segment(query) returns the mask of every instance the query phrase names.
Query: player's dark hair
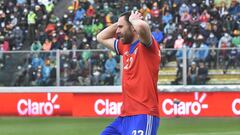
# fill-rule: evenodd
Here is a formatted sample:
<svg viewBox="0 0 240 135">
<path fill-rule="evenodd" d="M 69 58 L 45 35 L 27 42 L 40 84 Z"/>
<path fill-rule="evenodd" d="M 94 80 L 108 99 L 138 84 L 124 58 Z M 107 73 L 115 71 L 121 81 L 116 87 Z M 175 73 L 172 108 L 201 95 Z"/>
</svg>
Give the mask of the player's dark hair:
<svg viewBox="0 0 240 135">
<path fill-rule="evenodd" d="M 125 16 L 124 17 L 125 20 L 130 26 L 131 24 L 129 20 L 130 14 L 131 16 L 131 11 L 127 11 L 119 15 L 119 17 Z"/>
</svg>

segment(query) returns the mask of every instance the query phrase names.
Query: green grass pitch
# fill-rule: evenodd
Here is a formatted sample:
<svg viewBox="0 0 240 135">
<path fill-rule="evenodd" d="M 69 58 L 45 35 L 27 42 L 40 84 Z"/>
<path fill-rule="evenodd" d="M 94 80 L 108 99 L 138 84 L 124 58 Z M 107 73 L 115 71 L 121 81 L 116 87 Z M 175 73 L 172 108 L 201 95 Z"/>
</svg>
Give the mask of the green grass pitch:
<svg viewBox="0 0 240 135">
<path fill-rule="evenodd" d="M 110 123 L 114 118 L 81 118 L 59 117 L 36 117 L 0 117 L 0 135 L 99 135 L 102 129 Z M 240 135 L 240 118 L 162 118 L 158 132 L 158 135 Z"/>
</svg>

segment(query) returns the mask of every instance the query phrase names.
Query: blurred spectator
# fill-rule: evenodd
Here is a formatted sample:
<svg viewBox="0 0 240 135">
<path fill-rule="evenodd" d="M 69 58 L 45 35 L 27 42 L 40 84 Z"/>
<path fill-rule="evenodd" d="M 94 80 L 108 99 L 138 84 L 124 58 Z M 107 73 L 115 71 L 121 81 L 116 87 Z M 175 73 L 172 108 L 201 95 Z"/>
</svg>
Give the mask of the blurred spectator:
<svg viewBox="0 0 240 135">
<path fill-rule="evenodd" d="M 70 50 L 72 47 L 72 43 L 68 36 L 66 35 L 65 35 L 63 43 L 61 46 L 62 49 L 65 50 Z"/>
<path fill-rule="evenodd" d="M 200 11 L 199 6 L 197 6 L 197 4 L 193 2 L 190 7 L 190 13 L 194 14 L 198 14 L 200 12 L 199 9 Z"/>
<path fill-rule="evenodd" d="M 230 47 L 232 38 L 228 33 L 224 33 L 224 34 L 220 39 L 218 44 L 218 48 L 223 48 L 222 45 L 224 44 L 227 46 L 225 47 Z"/>
<path fill-rule="evenodd" d="M 21 5 L 26 4 L 27 0 L 17 0 L 17 5 Z"/>
<path fill-rule="evenodd" d="M 204 62 L 203 61 L 199 61 L 199 66 L 197 76 L 198 74 L 197 79 L 197 84 L 201 85 L 205 85 L 207 80 L 208 72 L 208 68 L 206 67 Z"/>
<path fill-rule="evenodd" d="M 172 14 L 168 11 L 166 11 L 162 18 L 163 25 L 164 24 L 168 24 L 168 23 L 173 21 L 173 19 Z"/>
<path fill-rule="evenodd" d="M 144 3 L 140 10 L 140 11 L 145 19 L 147 15 L 150 14 L 151 11 L 149 7 L 146 7 L 148 6 Z"/>
<path fill-rule="evenodd" d="M 45 8 L 47 12 L 48 14 L 49 12 L 49 14 L 53 12 L 54 6 L 54 4 L 50 1 L 52 0 L 50 0 L 46 3 L 44 3 Z"/>
<path fill-rule="evenodd" d="M 179 78 L 179 80 L 182 79 L 182 75 L 183 71 L 182 73 L 183 67 L 183 47 L 179 48 L 177 48 L 177 51 L 175 55 L 176 55 L 177 65 L 177 71 L 176 78 Z M 186 47 L 185 45 L 184 47 Z"/>
<path fill-rule="evenodd" d="M 37 17 L 36 14 L 33 12 L 35 11 L 30 11 L 27 16 L 28 24 L 28 36 L 30 44 L 32 41 L 33 43 L 34 38 L 35 40 L 35 36 L 36 22 Z"/>
<path fill-rule="evenodd" d="M 42 67 L 44 65 L 44 61 L 40 56 L 39 58 L 38 54 L 34 54 L 32 59 L 31 60 L 31 68 L 32 66 L 33 70 L 37 70 L 38 67 Z"/>
<path fill-rule="evenodd" d="M 210 16 L 207 10 L 205 9 L 199 17 L 199 19 L 198 20 L 203 23 L 205 22 L 205 23 L 209 21 L 210 17 Z"/>
<path fill-rule="evenodd" d="M 6 52 L 10 50 L 9 45 L 9 41 L 6 37 L 3 41 L 3 43 L 1 45 L 1 50 L 2 52 Z"/>
<path fill-rule="evenodd" d="M 86 13 L 86 17 L 92 17 L 96 15 L 96 12 L 93 6 L 91 5 L 90 5 L 87 10 Z"/>
<path fill-rule="evenodd" d="M 189 67 L 188 70 L 188 84 L 196 85 L 197 83 L 197 79 L 198 73 L 197 75 L 198 71 L 198 65 L 197 67 L 196 62 L 193 61 Z"/>
<path fill-rule="evenodd" d="M 115 67 L 116 69 L 117 62 L 113 56 L 111 51 L 110 53 L 109 51 L 108 56 L 108 58 L 105 63 L 105 84 L 110 85 L 114 85 L 114 77 L 116 73 Z"/>
<path fill-rule="evenodd" d="M 160 15 L 160 10 L 158 6 L 158 3 L 156 2 L 154 2 L 152 6 L 151 12 L 152 18 L 153 23 L 159 23 Z"/>
<path fill-rule="evenodd" d="M 176 49 L 181 49 L 183 46 L 184 40 L 181 35 L 178 35 L 177 39 L 175 40 L 174 47 Z"/>
<path fill-rule="evenodd" d="M 227 51 L 227 60 L 225 64 L 224 62 L 225 66 L 223 72 L 225 74 L 226 74 L 229 67 L 230 66 L 232 66 L 235 70 L 238 63 L 237 54 L 238 56 L 238 51 L 235 45 L 232 44 L 230 49 L 228 50 Z"/>
<path fill-rule="evenodd" d="M 212 44 L 210 44 L 209 47 L 209 57 L 208 64 L 208 68 L 212 68 L 215 69 L 217 64 L 217 54 L 216 45 Z"/>
<path fill-rule="evenodd" d="M 231 32 L 234 26 L 234 21 L 231 15 L 230 14 L 226 14 L 228 15 L 224 16 L 225 20 L 224 18 L 223 22 L 222 26 L 223 25 L 224 32 L 229 32 L 227 33 Z"/>
<path fill-rule="evenodd" d="M 13 36 L 16 49 L 19 50 L 23 45 L 23 41 L 24 37 L 23 36 L 23 32 L 19 26 L 16 26 L 14 30 L 13 31 Z"/>
<path fill-rule="evenodd" d="M 194 43 L 194 47 L 195 45 L 197 49 L 198 47 L 196 54 L 195 52 L 196 58 L 195 60 L 196 62 L 201 61 L 206 62 L 208 58 L 209 52 L 209 48 L 204 42 L 204 37 L 202 35 L 198 35 L 196 42 Z"/>
<path fill-rule="evenodd" d="M 56 25 L 54 23 L 50 23 L 46 26 L 45 30 L 44 30 L 48 37 L 52 35 L 56 28 Z"/>
<path fill-rule="evenodd" d="M 192 47 L 194 40 L 192 36 L 192 33 L 188 33 L 184 40 L 184 45 L 189 46 L 187 47 Z"/>
<path fill-rule="evenodd" d="M 42 46 L 43 51 L 50 51 L 52 47 L 52 43 L 51 39 L 47 39 L 49 38 L 45 39 L 45 42 L 43 44 L 43 48 Z"/>
<path fill-rule="evenodd" d="M 56 50 L 61 49 L 61 45 L 58 40 L 57 37 L 53 37 L 52 43 L 52 47 L 50 47 L 54 50 Z"/>
<path fill-rule="evenodd" d="M 188 6 L 186 6 L 188 5 L 184 3 L 180 6 L 179 11 L 179 15 L 181 16 L 185 16 L 183 15 L 188 13 L 189 15 L 190 11 L 190 10 Z"/>
<path fill-rule="evenodd" d="M 190 23 L 192 21 L 192 17 L 190 13 L 188 12 L 184 12 L 181 16 L 180 21 L 181 19 L 181 23 L 182 22 L 185 24 Z"/>
<path fill-rule="evenodd" d="M 82 8 L 81 5 L 79 5 L 78 10 L 76 12 L 74 19 L 74 24 L 78 21 L 82 21 L 84 17 L 86 12 L 85 9 Z"/>
<path fill-rule="evenodd" d="M 222 17 L 227 14 L 228 14 L 227 7 L 227 5 L 225 1 L 222 1 L 218 11 L 219 11 L 220 17 Z"/>
<path fill-rule="evenodd" d="M 155 28 L 155 29 L 152 33 L 153 36 L 159 44 L 162 42 L 163 38 L 163 34 L 162 30 L 161 32 L 159 28 Z"/>
<path fill-rule="evenodd" d="M 41 41 L 34 41 L 31 46 L 31 51 L 41 51 L 42 50 L 42 46 L 40 42 Z"/>
<path fill-rule="evenodd" d="M 218 45 L 218 40 L 216 36 L 215 37 L 214 33 L 210 33 L 209 36 L 206 41 L 206 44 L 210 46 L 213 46 L 217 47 Z"/>
<path fill-rule="evenodd" d="M 173 34 L 176 30 L 177 28 L 176 29 L 176 24 L 171 22 L 169 24 L 168 22 L 166 26 L 165 24 L 164 30 L 164 34 L 169 35 Z"/>
<path fill-rule="evenodd" d="M 43 85 L 47 85 L 49 83 L 50 79 L 49 76 L 50 78 L 51 69 L 50 64 L 50 60 L 48 59 L 46 59 L 44 65 L 43 64 L 41 75 L 42 73 L 42 81 L 44 82 L 41 82 L 45 84 Z"/>
<path fill-rule="evenodd" d="M 71 8 L 74 8 L 72 10 L 74 11 L 74 15 L 75 14 L 79 6 L 79 0 L 72 0 L 72 3 Z M 69 8 L 70 8 L 70 7 L 69 6 Z"/>
<path fill-rule="evenodd" d="M 109 25 L 113 24 L 113 14 L 114 13 L 110 12 L 105 16 L 105 22 L 106 26 L 111 26 Z"/>
<path fill-rule="evenodd" d="M 5 53 L 5 52 L 9 51 L 10 47 L 9 49 L 9 43 L 8 39 L 0 39 L 1 40 L 0 43 L 0 69 L 5 68 L 5 70 L 8 65 L 6 65 L 7 61 L 7 58 L 9 54 Z"/>
<path fill-rule="evenodd" d="M 232 44 L 236 46 L 238 48 L 240 48 L 240 30 L 234 30 L 233 33 Z"/>
<path fill-rule="evenodd" d="M 237 19 L 238 18 L 239 20 L 240 16 L 240 5 L 238 1 L 236 0 L 232 0 L 231 3 L 231 4 L 228 10 L 229 14 L 230 14 L 235 18 Z"/>
<path fill-rule="evenodd" d="M 43 84 L 42 76 L 41 71 L 41 70 L 40 68 L 36 74 L 36 78 L 35 79 L 31 81 L 31 85 L 36 86 L 42 86 Z"/>
</svg>

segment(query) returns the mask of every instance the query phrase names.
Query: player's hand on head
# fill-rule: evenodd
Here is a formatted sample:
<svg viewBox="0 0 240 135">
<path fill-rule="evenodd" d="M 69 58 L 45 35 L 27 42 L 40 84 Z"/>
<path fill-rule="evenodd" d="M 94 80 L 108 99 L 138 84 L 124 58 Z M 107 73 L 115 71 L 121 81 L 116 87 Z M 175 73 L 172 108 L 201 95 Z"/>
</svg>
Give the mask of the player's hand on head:
<svg viewBox="0 0 240 135">
<path fill-rule="evenodd" d="M 134 11 L 131 11 L 131 15 L 129 16 L 129 20 L 130 22 L 134 20 L 139 20 L 137 19 L 143 20 L 144 17 L 142 15 L 138 10 Z"/>
</svg>

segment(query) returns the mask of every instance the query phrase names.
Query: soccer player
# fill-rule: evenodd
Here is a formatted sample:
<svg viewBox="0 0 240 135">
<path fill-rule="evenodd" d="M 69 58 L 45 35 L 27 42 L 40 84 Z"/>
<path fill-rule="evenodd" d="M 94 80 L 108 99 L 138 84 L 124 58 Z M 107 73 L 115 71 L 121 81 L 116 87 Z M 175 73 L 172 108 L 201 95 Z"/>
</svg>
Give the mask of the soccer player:
<svg viewBox="0 0 240 135">
<path fill-rule="evenodd" d="M 114 120 L 116 121 L 113 122 L 102 131 L 101 135 L 156 135 L 160 120 L 159 115 L 157 84 L 158 79 L 158 75 L 160 60 L 160 51 L 159 46 L 156 41 L 151 34 L 150 28 L 148 24 L 143 20 L 143 16 L 138 11 L 132 12 L 126 12 L 121 14 L 117 22 L 109 26 L 102 31 L 97 35 L 97 40 L 102 44 L 108 48 L 114 51 L 119 55 L 123 55 L 123 71 L 122 80 L 123 104 L 121 110 L 121 115 Z"/>
</svg>

